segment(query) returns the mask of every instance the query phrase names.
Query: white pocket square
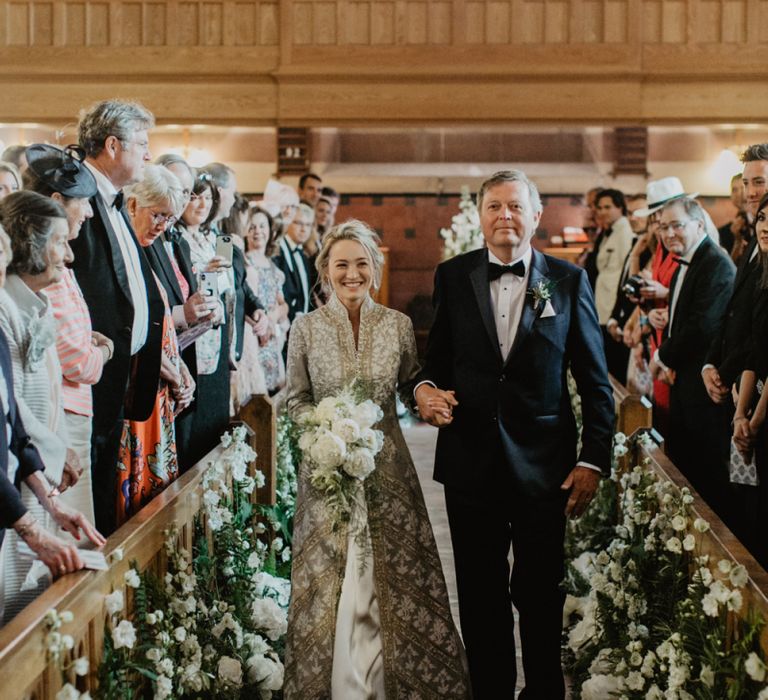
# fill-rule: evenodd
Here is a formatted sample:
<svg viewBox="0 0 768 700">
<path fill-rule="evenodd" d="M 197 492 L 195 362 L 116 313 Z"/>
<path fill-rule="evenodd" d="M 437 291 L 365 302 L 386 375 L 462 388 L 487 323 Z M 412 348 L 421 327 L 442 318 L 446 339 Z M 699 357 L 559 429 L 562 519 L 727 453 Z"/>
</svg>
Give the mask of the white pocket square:
<svg viewBox="0 0 768 700">
<path fill-rule="evenodd" d="M 542 319 L 556 316 L 556 313 L 550 301 L 547 299 L 543 310 L 540 317 Z"/>
</svg>

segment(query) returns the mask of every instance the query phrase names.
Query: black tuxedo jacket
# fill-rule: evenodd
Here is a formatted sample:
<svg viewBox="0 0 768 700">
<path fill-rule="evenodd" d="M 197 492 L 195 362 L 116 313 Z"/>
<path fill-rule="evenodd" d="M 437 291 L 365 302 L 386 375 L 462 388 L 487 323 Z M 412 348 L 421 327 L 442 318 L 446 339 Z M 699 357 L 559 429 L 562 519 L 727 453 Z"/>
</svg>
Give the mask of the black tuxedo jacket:
<svg viewBox="0 0 768 700">
<path fill-rule="evenodd" d="M 485 248 L 453 258 L 437 267 L 434 296 L 435 315 L 428 342 L 424 369 L 418 379 L 433 381 L 439 388 L 455 390 L 458 403 L 452 423 L 439 430 L 435 464 L 435 480 L 471 493 L 482 493 L 510 482 L 526 496 L 548 498 L 560 493 L 560 485 L 579 459 L 609 472 L 614 413 L 612 393 L 608 378 L 601 334 L 589 281 L 583 269 L 533 250 L 528 290 L 543 284 L 551 288 L 551 304 L 557 315 L 542 319 L 543 303 L 535 311 L 532 294 L 527 294 L 515 340 L 506 361 L 500 353 L 491 301 Z M 570 366 L 582 401 L 583 429 L 581 454 L 576 454 L 577 432 L 567 384 L 567 371 Z"/>
<path fill-rule="evenodd" d="M 252 316 L 255 311 L 264 308 L 246 279 L 246 265 L 244 253 L 236 244 L 233 248 L 233 266 L 235 282 L 235 321 L 237 331 L 235 353 L 236 360 L 240 360 L 242 353 L 245 324 L 245 316 Z M 248 332 L 252 332 L 249 327 Z"/>
<path fill-rule="evenodd" d="M 19 486 L 22 480 L 34 472 L 44 470 L 44 466 L 37 450 L 31 443 L 17 410 L 14 392 L 12 367 L 10 353 L 5 336 L 0 329 L 0 365 L 6 386 L 9 406 L 3 406 L 0 401 L 0 546 L 4 537 L 4 531 L 25 514 L 27 510 L 22 501 Z M 17 457 L 19 465 L 13 483 L 8 477 L 9 451 Z M 8 444 L 5 418 L 7 408 L 12 430 L 10 445 Z"/>
<path fill-rule="evenodd" d="M 286 241 L 280 241 L 279 254 L 273 257 L 273 262 L 285 273 L 285 281 L 283 287 L 283 294 L 289 309 L 289 321 L 293 321 L 297 312 L 303 311 L 305 299 L 300 276 L 297 266 L 296 255 L 289 259 L 289 247 Z M 307 277 L 310 296 L 308 307 L 308 311 L 314 310 L 311 298 L 312 278 L 306 256 L 303 251 L 299 251 L 299 258 L 304 266 Z"/>
<path fill-rule="evenodd" d="M 743 341 L 749 337 L 752 320 L 752 303 L 761 273 L 757 256 L 753 261 L 749 260 L 756 245 L 756 238 L 753 237 L 740 260 L 727 305 L 723 310 L 722 322 L 717 327 L 702 364 L 712 364 L 717 368 L 724 385 L 730 387 L 745 367 L 749 353 L 749 344 Z"/>
<path fill-rule="evenodd" d="M 622 274 L 618 284 L 616 300 L 614 307 L 611 313 L 611 318 L 617 321 L 618 327 L 623 329 L 627 321 L 635 310 L 637 304 L 629 299 L 623 290 L 623 287 L 629 277 L 629 259 L 631 255 L 631 250 L 625 260 Z M 650 259 L 651 253 L 646 248 L 640 256 L 639 264 L 641 271 Z"/>
<path fill-rule="evenodd" d="M 154 407 L 159 381 L 164 305 L 146 255 L 137 242 L 129 223 L 128 228 L 136 242 L 141 269 L 148 295 L 149 321 L 147 338 L 143 347 L 135 357 L 131 357 L 131 336 L 134 314 L 125 264 L 116 235 L 112 228 L 101 196 L 97 193 L 90 200 L 94 215 L 83 224 L 79 236 L 70 243 L 74 254 L 73 268 L 89 309 L 93 329 L 110 338 L 114 344 L 114 356 L 104 367 L 101 380 L 93 387 L 94 434 L 104 434 L 112 430 L 123 406 L 126 418 L 141 421 L 148 419 Z"/>
<path fill-rule="evenodd" d="M 671 324 L 659 349 L 659 359 L 668 367 L 675 370 L 677 376 L 672 390 L 685 402 L 710 402 L 700 375 L 711 338 L 719 332 L 724 312 L 734 284 L 735 266 L 725 252 L 707 236 L 695 252 L 682 281 Z M 740 341 L 746 346 L 745 353 L 749 353 L 748 332 Z M 675 292 L 678 272 L 673 280 L 670 295 L 671 300 Z"/>
<path fill-rule="evenodd" d="M 144 250 L 151 268 L 157 276 L 166 292 L 170 308 L 184 304 L 183 295 L 166 250 L 162 237 L 160 237 Z M 192 270 L 192 265 L 189 245 L 186 240 L 180 237 L 172 243 L 176 261 L 182 275 L 188 283 L 190 296 L 196 291 L 197 287 L 196 277 Z M 194 343 L 182 351 L 181 355 L 195 382 L 197 378 L 196 365 L 196 352 Z"/>
</svg>

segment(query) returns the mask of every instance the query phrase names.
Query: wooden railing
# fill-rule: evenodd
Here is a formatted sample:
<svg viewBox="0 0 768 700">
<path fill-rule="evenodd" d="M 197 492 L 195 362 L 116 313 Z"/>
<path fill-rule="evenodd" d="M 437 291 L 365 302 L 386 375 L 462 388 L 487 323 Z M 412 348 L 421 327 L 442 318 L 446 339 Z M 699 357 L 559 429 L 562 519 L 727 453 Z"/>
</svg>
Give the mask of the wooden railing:
<svg viewBox="0 0 768 700">
<path fill-rule="evenodd" d="M 209 462 L 218 458 L 222 449 L 218 445 L 202 460 L 174 482 L 112 535 L 108 539 L 103 552 L 108 556 L 119 547 L 123 550 L 123 561 L 113 563 L 108 571 L 83 571 L 60 578 L 8 624 L 0 629 L 0 696 L 5 700 L 52 700 L 61 687 L 60 672 L 48 663 L 44 642 L 45 633 L 43 623 L 46 612 L 52 608 L 73 611 L 74 621 L 64 626 L 62 632 L 72 635 L 75 641 L 72 658 L 87 657 L 91 664 L 87 677 L 77 679 L 77 687 L 82 691 L 95 689 L 97 673 L 102 653 L 105 621 L 104 597 L 114 590 L 125 590 L 124 575 L 134 561 L 140 571 L 150 568 L 160 575 L 167 570 L 164 546 L 166 530 L 177 528 L 180 545 L 191 550 L 195 518 L 201 507 L 202 492 L 201 483 Z M 274 501 L 275 433 L 275 418 L 272 404 L 267 397 L 255 396 L 242 408 L 240 417 L 249 430 L 249 440 L 258 454 L 254 468 L 264 472 L 268 482 L 259 494 L 271 493 Z"/>
<path fill-rule="evenodd" d="M 710 528 L 706 533 L 696 533 L 700 554 L 708 554 L 712 563 L 724 559 L 744 566 L 750 578 L 743 591 L 744 603 L 738 614 L 747 615 L 748 611 L 756 612 L 768 623 L 768 574 L 696 491 L 684 476 L 663 452 L 663 444 L 658 444 L 661 437 L 654 433 L 655 447 L 645 448 L 638 444 L 623 460 L 627 467 L 640 463 L 647 458 L 649 467 L 662 479 L 672 483 L 679 489 L 687 487 L 694 498 L 692 509 L 696 515 L 709 522 Z M 624 386 L 611 377 L 616 413 L 617 430 L 631 437 L 639 430 L 652 428 L 652 406 L 645 397 L 630 394 Z M 768 655 L 768 626 L 762 630 L 761 644 L 763 651 Z"/>
</svg>

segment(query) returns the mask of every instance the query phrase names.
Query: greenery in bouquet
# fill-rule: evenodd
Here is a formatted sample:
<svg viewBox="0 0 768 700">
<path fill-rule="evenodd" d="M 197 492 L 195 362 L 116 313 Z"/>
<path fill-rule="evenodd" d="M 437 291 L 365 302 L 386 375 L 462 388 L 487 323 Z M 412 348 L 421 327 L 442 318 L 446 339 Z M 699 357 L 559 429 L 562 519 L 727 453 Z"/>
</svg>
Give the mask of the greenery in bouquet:
<svg viewBox="0 0 768 700">
<path fill-rule="evenodd" d="M 464 186 L 461 191 L 458 214 L 452 217 L 452 222 L 450 228 L 441 228 L 440 235 L 444 240 L 443 259 L 447 260 L 455 256 L 483 247 L 484 239 L 480 225 L 480 219 L 476 204 L 473 200 L 468 187 Z"/>
<path fill-rule="evenodd" d="M 99 671 L 99 697 L 111 700 L 134 698 L 143 685 L 155 700 L 208 697 L 214 698 L 280 698 L 283 679 L 282 659 L 291 582 L 274 574 L 272 548 L 260 539 L 250 493 L 264 478 L 258 471 L 253 478 L 246 471 L 256 455 L 245 441 L 245 429 L 237 429 L 221 438 L 224 449 L 220 458 L 210 465 L 203 479 L 203 516 L 196 519 L 192 552 L 181 546 L 177 531 L 166 532 L 167 573 L 161 580 L 149 570 L 140 575 L 135 568 L 128 569 L 124 581 L 133 598 L 132 615 L 124 615 L 125 603 L 122 590 L 116 590 L 104 600 L 108 615 L 103 662 Z"/>
<path fill-rule="evenodd" d="M 748 582 L 744 568 L 723 560 L 710 569 L 707 557 L 698 556 L 698 539 L 710 526 L 691 512 L 692 497 L 688 491 L 661 480 L 644 463 L 619 476 L 615 464 L 612 477 L 602 483 L 600 492 L 581 522 L 569 528 L 567 549 L 570 558 L 566 586 L 568 593 L 564 614 L 564 657 L 573 681 L 573 696 L 585 700 L 624 698 L 628 700 L 696 700 L 768 698 L 768 687 L 763 686 L 765 667 L 758 643 L 762 622 L 751 618 L 744 620 L 733 615 L 743 607 L 742 587 Z M 617 458 L 627 453 L 626 437 L 618 434 L 613 451 Z M 599 528 L 591 536 L 583 530 L 596 523 Z"/>
<path fill-rule="evenodd" d="M 361 382 L 357 381 L 344 388 L 339 394 L 322 399 L 317 405 L 300 418 L 301 432 L 298 443 L 304 462 L 310 466 L 309 480 L 311 484 L 324 495 L 334 526 L 338 528 L 345 523 L 350 523 L 355 515 L 359 515 L 365 506 L 363 483 L 375 470 L 375 458 L 384 445 L 384 434 L 373 427 L 384 417 L 380 406 L 365 397 L 369 393 Z M 353 524 L 363 532 L 366 523 L 364 519 Z"/>
</svg>

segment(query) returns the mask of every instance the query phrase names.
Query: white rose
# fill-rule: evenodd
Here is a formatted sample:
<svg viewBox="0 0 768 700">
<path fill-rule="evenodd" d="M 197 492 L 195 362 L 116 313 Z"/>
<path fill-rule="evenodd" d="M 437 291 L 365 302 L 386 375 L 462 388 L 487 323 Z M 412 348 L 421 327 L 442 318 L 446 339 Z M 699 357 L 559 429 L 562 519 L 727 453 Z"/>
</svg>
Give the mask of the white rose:
<svg viewBox="0 0 768 700">
<path fill-rule="evenodd" d="M 73 662 L 73 670 L 77 676 L 84 676 L 88 674 L 89 668 L 89 659 L 86 657 L 80 657 Z"/>
<path fill-rule="evenodd" d="M 695 518 L 693 525 L 696 530 L 702 533 L 708 531 L 710 527 L 708 522 L 701 518 Z"/>
<path fill-rule="evenodd" d="M 141 581 L 138 572 L 132 568 L 125 572 L 124 578 L 125 584 L 133 588 L 137 588 L 141 585 Z"/>
<path fill-rule="evenodd" d="M 73 686 L 69 683 L 66 683 L 58 692 L 55 697 L 55 700 L 80 700 L 80 692 Z"/>
<path fill-rule="evenodd" d="M 263 631 L 270 640 L 275 641 L 284 635 L 287 630 L 287 615 L 285 610 L 272 598 L 257 598 L 252 604 L 252 617 L 254 625 Z"/>
<path fill-rule="evenodd" d="M 318 431 L 317 437 L 310 449 L 310 455 L 312 460 L 321 467 L 328 467 L 335 468 L 340 466 L 343 462 L 346 455 L 346 445 L 342 439 L 327 430 Z"/>
<path fill-rule="evenodd" d="M 109 614 L 114 614 L 122 610 L 124 606 L 124 597 L 122 591 L 116 590 L 105 597 L 105 606 Z"/>
<path fill-rule="evenodd" d="M 342 439 L 345 443 L 350 444 L 357 441 L 360 437 L 360 427 L 353 419 L 347 418 L 336 418 L 332 424 L 331 431 Z"/>
<path fill-rule="evenodd" d="M 684 551 L 692 551 L 695 547 L 695 539 L 692 534 L 689 534 L 683 539 L 682 544 Z"/>
<path fill-rule="evenodd" d="M 74 616 L 72 612 L 68 610 L 64 610 L 59 614 L 59 618 L 62 623 L 70 623 L 74 620 Z"/>
<path fill-rule="evenodd" d="M 624 685 L 622 678 L 616 676 L 599 674 L 593 676 L 582 684 L 581 691 L 582 700 L 605 700 L 605 698 L 613 697 L 623 690 Z"/>
<path fill-rule="evenodd" d="M 718 563 L 718 568 L 721 573 L 725 574 L 729 574 L 732 568 L 732 564 L 729 560 L 721 559 Z"/>
<path fill-rule="evenodd" d="M 121 561 L 124 557 L 124 551 L 122 547 L 117 548 L 109 555 L 113 561 L 117 562 Z"/>
<path fill-rule="evenodd" d="M 370 428 L 377 423 L 383 418 L 383 413 L 380 407 L 371 400 L 367 400 L 354 407 L 353 416 L 362 429 Z"/>
<path fill-rule="evenodd" d="M 346 473 L 362 481 L 370 475 L 375 469 L 375 462 L 372 454 L 367 448 L 355 448 L 348 452 L 343 464 L 343 468 Z"/>
<path fill-rule="evenodd" d="M 184 627 L 177 627 L 173 633 L 174 638 L 179 642 L 184 642 L 188 633 Z"/>
<path fill-rule="evenodd" d="M 679 532 L 685 531 L 686 527 L 686 520 L 683 516 L 678 514 L 672 520 L 671 524 L 673 529 Z"/>
<path fill-rule="evenodd" d="M 153 647 L 147 650 L 146 655 L 147 659 L 154 662 L 159 662 L 162 657 L 162 650 L 155 647 Z"/>
<path fill-rule="evenodd" d="M 727 606 L 729 610 L 737 612 L 741 609 L 743 602 L 743 598 L 741 592 L 737 590 L 733 590 L 730 595 L 729 599 L 727 602 Z"/>
<path fill-rule="evenodd" d="M 738 565 L 733 567 L 729 574 L 729 578 L 732 585 L 738 587 L 744 587 L 748 581 L 748 575 L 744 565 Z"/>
<path fill-rule="evenodd" d="M 718 604 L 717 600 L 713 594 L 709 593 L 704 595 L 702 599 L 702 608 L 705 614 L 712 617 L 718 617 Z"/>
<path fill-rule="evenodd" d="M 226 683 L 234 685 L 239 688 L 242 684 L 242 668 L 239 660 L 224 655 L 219 661 L 218 668 L 218 677 Z"/>
<path fill-rule="evenodd" d="M 673 553 L 680 554 L 682 550 L 682 545 L 680 541 L 677 537 L 671 537 L 666 543 L 666 549 Z"/>
<path fill-rule="evenodd" d="M 759 682 L 764 682 L 766 675 L 766 665 L 755 652 L 751 652 L 745 662 L 745 670 L 752 680 Z"/>
<path fill-rule="evenodd" d="M 382 431 L 369 428 L 362 429 L 359 442 L 368 449 L 375 455 L 382 450 L 384 442 L 384 435 Z"/>
<path fill-rule="evenodd" d="M 699 679 L 701 680 L 702 684 L 709 688 L 713 688 L 715 679 L 714 673 L 712 669 L 709 665 L 703 664 L 699 675 Z"/>
<path fill-rule="evenodd" d="M 132 623 L 127 620 L 122 620 L 112 631 L 113 644 L 115 649 L 124 648 L 122 647 L 132 649 L 136 641 L 136 631 Z"/>
</svg>

